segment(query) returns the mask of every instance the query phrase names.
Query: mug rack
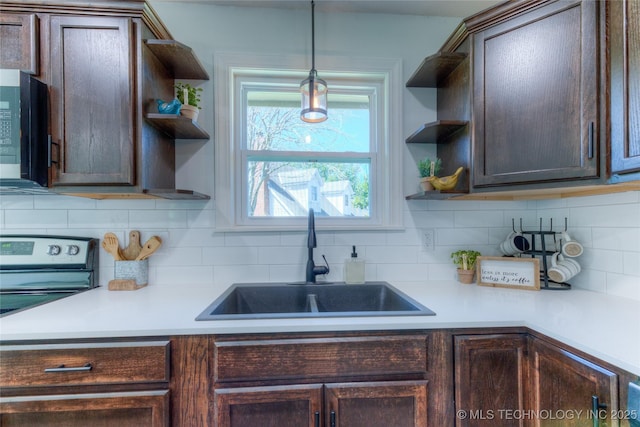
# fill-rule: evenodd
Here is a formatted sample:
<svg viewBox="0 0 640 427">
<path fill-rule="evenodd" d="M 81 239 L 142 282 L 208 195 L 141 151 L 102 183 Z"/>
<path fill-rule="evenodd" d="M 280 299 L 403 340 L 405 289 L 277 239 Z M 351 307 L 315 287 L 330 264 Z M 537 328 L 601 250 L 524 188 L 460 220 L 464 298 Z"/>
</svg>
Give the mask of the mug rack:
<svg viewBox="0 0 640 427">
<path fill-rule="evenodd" d="M 529 255 L 533 258 L 537 256 L 541 257 L 541 280 L 540 289 L 551 290 L 567 290 L 571 289 L 571 284 L 564 282 L 556 282 L 548 278 L 548 257 L 552 255 L 556 250 L 556 236 L 558 232 L 553 231 L 553 219 L 550 217 L 548 229 L 543 229 L 543 221 L 540 217 L 539 230 L 524 230 L 522 224 L 522 218 L 520 218 L 520 232 L 524 237 L 530 236 L 529 240 L 531 245 L 530 249 L 523 251 L 520 256 Z M 546 236 L 553 236 L 554 246 L 553 250 L 549 251 L 546 246 L 547 240 Z M 512 218 L 512 228 L 514 232 L 518 232 L 515 227 L 515 219 Z M 564 232 L 567 232 L 567 219 L 565 216 L 564 221 Z"/>
</svg>

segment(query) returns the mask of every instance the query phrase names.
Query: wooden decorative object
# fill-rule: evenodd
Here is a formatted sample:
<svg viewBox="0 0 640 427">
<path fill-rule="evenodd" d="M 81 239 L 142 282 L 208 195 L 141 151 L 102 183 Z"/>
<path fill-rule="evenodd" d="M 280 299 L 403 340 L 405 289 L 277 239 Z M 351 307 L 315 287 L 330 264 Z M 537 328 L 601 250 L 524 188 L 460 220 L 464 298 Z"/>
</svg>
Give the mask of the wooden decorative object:
<svg viewBox="0 0 640 427">
<path fill-rule="evenodd" d="M 540 275 L 539 260 L 535 258 L 486 257 L 482 256 L 477 258 L 477 283 L 482 286 L 503 287 L 508 288 L 532 290 L 540 290 Z"/>
<path fill-rule="evenodd" d="M 143 287 L 147 287 L 147 284 L 137 285 L 135 279 L 114 279 L 108 282 L 108 289 L 111 291 L 122 291 L 137 290 Z"/>
</svg>

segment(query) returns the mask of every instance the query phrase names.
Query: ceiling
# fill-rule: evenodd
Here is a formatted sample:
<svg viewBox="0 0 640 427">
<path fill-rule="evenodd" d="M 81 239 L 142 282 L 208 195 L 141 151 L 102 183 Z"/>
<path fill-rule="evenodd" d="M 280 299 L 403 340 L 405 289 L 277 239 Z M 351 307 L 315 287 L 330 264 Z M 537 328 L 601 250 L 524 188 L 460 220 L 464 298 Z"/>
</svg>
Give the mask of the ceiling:
<svg viewBox="0 0 640 427">
<path fill-rule="evenodd" d="M 370 13 L 437 16 L 459 17 L 463 18 L 474 14 L 501 2 L 501 0 L 315 0 L 316 11 L 338 13 Z M 310 1 L 300 0 L 181 0 L 185 3 L 205 3 L 228 6 L 275 8 L 300 9 L 310 7 Z M 172 1 L 170 0 L 154 0 L 158 1 Z"/>
</svg>

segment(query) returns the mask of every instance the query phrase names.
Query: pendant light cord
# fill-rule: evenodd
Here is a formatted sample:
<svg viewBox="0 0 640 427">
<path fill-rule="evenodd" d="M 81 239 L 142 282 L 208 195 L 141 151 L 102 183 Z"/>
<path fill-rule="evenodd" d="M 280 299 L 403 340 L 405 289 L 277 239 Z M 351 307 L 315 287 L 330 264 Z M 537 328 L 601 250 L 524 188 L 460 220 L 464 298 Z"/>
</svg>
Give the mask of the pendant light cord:
<svg viewBox="0 0 640 427">
<path fill-rule="evenodd" d="M 301 119 L 308 123 L 319 123 L 327 120 L 327 85 L 325 81 L 317 77 L 317 72 L 315 68 L 315 1 L 311 0 L 311 26 L 312 36 L 311 40 L 312 46 L 312 63 L 308 78 L 302 81 L 300 87 L 302 94 L 302 98 Z"/>
<path fill-rule="evenodd" d="M 313 72 L 315 72 L 315 22 L 314 13 L 315 5 L 314 0 L 311 0 L 311 16 L 312 24 L 311 22 L 312 36 L 312 67 L 311 67 Z"/>
</svg>

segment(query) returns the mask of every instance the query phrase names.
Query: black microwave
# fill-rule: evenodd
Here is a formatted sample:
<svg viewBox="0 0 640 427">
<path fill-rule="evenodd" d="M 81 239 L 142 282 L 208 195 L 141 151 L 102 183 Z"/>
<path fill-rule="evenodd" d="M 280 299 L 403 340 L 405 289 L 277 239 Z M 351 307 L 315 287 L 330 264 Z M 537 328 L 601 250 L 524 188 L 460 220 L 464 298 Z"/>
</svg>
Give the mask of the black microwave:
<svg viewBox="0 0 640 427">
<path fill-rule="evenodd" d="M 12 188 L 47 187 L 48 183 L 48 169 L 50 165 L 48 134 L 48 92 L 47 85 L 29 74 L 16 70 L 1 69 L 0 75 L 0 189 Z"/>
</svg>

